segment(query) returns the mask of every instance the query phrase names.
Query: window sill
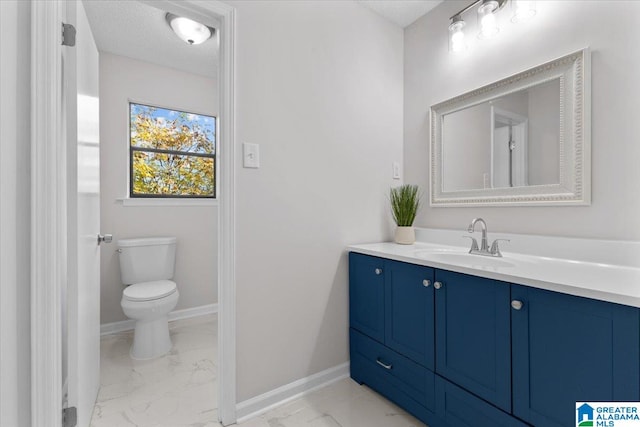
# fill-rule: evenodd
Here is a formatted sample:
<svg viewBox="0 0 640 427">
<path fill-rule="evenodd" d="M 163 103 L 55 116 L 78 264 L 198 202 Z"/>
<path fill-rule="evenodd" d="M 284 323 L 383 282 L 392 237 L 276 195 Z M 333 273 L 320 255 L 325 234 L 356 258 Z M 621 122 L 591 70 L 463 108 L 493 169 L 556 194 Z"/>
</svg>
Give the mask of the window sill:
<svg viewBox="0 0 640 427">
<path fill-rule="evenodd" d="M 218 199 L 200 199 L 154 198 L 120 198 L 115 200 L 123 205 L 123 207 L 150 207 L 154 206 L 169 207 L 191 207 L 214 206 L 218 206 Z"/>
</svg>

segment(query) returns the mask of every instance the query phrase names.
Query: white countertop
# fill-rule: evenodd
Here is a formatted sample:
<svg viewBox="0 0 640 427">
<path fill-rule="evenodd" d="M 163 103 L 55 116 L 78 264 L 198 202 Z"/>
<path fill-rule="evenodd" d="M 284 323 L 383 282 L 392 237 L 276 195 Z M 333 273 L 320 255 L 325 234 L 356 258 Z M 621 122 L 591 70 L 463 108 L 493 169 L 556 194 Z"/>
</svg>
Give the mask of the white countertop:
<svg viewBox="0 0 640 427">
<path fill-rule="evenodd" d="M 546 257 L 527 254 L 511 253 L 503 249 L 503 258 L 495 258 L 478 255 L 465 255 L 468 249 L 458 246 L 451 246 L 442 244 L 418 243 L 411 245 L 403 245 L 388 242 L 354 245 L 348 247 L 349 251 L 457 272 L 573 295 L 632 306 L 640 308 L 640 268 L 634 266 L 609 264 L 579 260 Z"/>
</svg>

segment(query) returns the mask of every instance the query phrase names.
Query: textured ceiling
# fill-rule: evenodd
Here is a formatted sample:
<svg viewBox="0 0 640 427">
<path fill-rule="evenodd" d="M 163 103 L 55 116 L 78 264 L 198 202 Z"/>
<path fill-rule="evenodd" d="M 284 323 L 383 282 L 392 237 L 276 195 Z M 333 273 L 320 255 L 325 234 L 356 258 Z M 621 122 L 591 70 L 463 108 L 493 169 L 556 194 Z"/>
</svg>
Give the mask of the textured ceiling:
<svg viewBox="0 0 640 427">
<path fill-rule="evenodd" d="M 361 4 L 371 9 L 395 23 L 404 29 L 406 27 L 428 12 L 444 0 L 356 0 Z"/>
<path fill-rule="evenodd" d="M 200 45 L 189 46 L 176 36 L 165 21 L 165 11 L 139 1 L 127 0 L 84 0 L 83 3 L 99 50 L 197 74 L 212 77 L 216 75 L 217 65 L 217 41 L 215 37 Z M 444 0 L 356 0 L 361 4 L 375 11 L 403 28 L 409 25 L 443 1 Z"/>
<path fill-rule="evenodd" d="M 201 75 L 212 77 L 216 76 L 217 62 L 217 41 L 215 36 L 202 44 L 190 46 L 178 38 L 171 30 L 165 19 L 166 12 L 149 5 L 137 1 L 109 0 L 85 0 L 83 4 L 85 8 L 97 46 L 99 50 Z"/>
</svg>

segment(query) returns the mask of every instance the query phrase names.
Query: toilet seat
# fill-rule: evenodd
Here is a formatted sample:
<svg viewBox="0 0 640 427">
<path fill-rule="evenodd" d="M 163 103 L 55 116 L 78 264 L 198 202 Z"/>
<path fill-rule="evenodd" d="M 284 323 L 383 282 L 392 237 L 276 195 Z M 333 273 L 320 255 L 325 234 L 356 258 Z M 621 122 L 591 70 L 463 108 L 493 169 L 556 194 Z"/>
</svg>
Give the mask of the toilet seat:
<svg viewBox="0 0 640 427">
<path fill-rule="evenodd" d="M 133 284 L 125 288 L 123 292 L 123 299 L 130 301 L 150 301 L 160 299 L 169 296 L 177 291 L 177 287 L 175 282 L 168 280 L 160 280 L 156 281 L 145 282 Z"/>
</svg>

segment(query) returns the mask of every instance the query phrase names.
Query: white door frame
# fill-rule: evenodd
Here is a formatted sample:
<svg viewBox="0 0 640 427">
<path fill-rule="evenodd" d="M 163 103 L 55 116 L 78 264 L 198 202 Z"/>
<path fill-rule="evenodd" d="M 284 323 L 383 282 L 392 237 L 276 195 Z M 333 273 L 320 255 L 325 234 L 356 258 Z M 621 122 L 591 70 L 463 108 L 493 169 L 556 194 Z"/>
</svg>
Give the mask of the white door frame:
<svg viewBox="0 0 640 427">
<path fill-rule="evenodd" d="M 66 280 L 66 203 L 66 149 L 61 112 L 61 24 L 65 0 L 32 1 L 31 33 L 32 37 L 31 94 L 31 349 L 31 402 L 32 426 L 60 427 L 62 394 L 61 371 L 61 290 Z M 147 1 L 152 4 L 162 3 L 197 14 L 206 15 L 220 20 L 219 83 L 220 87 L 219 152 L 219 237 L 218 245 L 219 255 L 218 275 L 219 321 L 218 332 L 219 348 L 219 392 L 218 413 L 223 425 L 229 425 L 236 421 L 235 223 L 235 8 L 219 1 Z"/>
<path fill-rule="evenodd" d="M 32 1 L 31 36 L 32 61 L 31 68 L 31 278 L 31 400 L 32 426 L 46 425 L 57 427 L 61 424 L 60 408 L 62 403 L 61 364 L 61 291 L 66 278 L 66 142 L 63 137 L 61 67 L 61 20 L 64 5 L 58 1 L 44 2 Z"/>
</svg>

